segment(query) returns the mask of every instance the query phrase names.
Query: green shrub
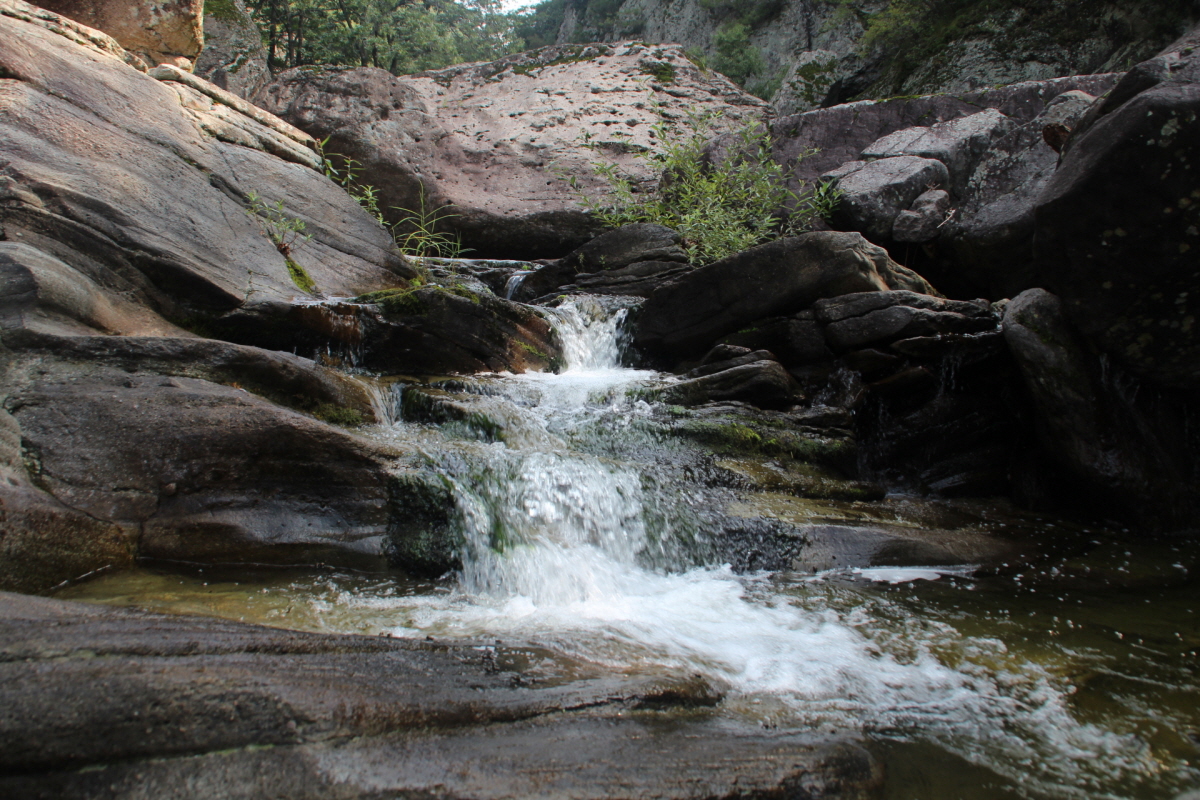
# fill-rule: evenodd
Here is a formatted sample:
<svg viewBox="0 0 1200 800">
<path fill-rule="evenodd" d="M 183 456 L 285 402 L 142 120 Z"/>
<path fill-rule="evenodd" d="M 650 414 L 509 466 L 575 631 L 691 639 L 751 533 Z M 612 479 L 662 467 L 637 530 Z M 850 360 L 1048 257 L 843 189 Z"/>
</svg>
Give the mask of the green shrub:
<svg viewBox="0 0 1200 800">
<path fill-rule="evenodd" d="M 265 202 L 256 192 L 248 192 L 246 214 L 253 217 L 258 221 L 264 232 L 284 257 L 289 276 L 298 288 L 308 294 L 316 294 L 318 290 L 315 283 L 305 269 L 291 258 L 293 249 L 297 242 L 311 239 L 310 235 L 304 233 L 306 226 L 305 222 L 286 213 L 284 200 L 280 200 L 273 204 Z"/>
<path fill-rule="evenodd" d="M 749 27 L 741 22 L 723 24 L 713 35 L 713 43 L 716 53 L 713 65 L 716 70 L 730 78 L 741 86 L 745 86 L 750 79 L 763 71 L 765 65 L 759 49 L 749 43 Z"/>
<path fill-rule="evenodd" d="M 598 200 L 580 190 L 577 181 L 569 179 L 584 205 L 604 223 L 612 227 L 641 222 L 654 222 L 680 231 L 692 263 L 705 264 L 781 236 L 793 235 L 809 229 L 816 218 L 830 214 L 837 199 L 837 191 L 827 185 L 808 192 L 788 189 L 789 172 L 772 158 L 770 133 L 766 127 L 752 120 L 733 132 L 728 155 L 719 159 L 708 158 L 714 115 L 691 116 L 682 128 L 674 128 L 664 120 L 655 125 L 653 133 L 661 149 L 639 155 L 663 176 L 650 197 L 638 192 L 632 179 L 620 173 L 613 162 L 595 162 L 592 168 L 609 183 L 609 195 Z"/>
<path fill-rule="evenodd" d="M 311 235 L 305 234 L 306 225 L 304 221 L 286 214 L 285 203 L 282 199 L 273 204 L 267 202 L 256 192 L 251 191 L 247 195 L 246 215 L 256 218 L 265 233 L 285 258 L 290 257 L 293 246 L 299 241 L 311 240 Z"/>
</svg>

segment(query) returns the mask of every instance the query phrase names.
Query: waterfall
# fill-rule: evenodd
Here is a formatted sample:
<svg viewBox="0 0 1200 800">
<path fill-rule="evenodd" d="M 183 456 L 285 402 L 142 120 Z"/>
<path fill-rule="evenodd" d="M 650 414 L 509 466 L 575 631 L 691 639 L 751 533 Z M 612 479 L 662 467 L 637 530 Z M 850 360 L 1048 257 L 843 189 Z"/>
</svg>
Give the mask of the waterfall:
<svg viewBox="0 0 1200 800">
<path fill-rule="evenodd" d="M 507 280 L 505 286 L 504 295 L 505 299 L 511 300 L 522 284 L 527 276 L 532 274 L 533 270 L 518 270 L 510 275 Z"/>
<path fill-rule="evenodd" d="M 567 300 L 555 308 L 544 309 L 557 333 L 568 371 L 600 371 L 620 369 L 625 340 L 625 326 L 631 303 L 608 298 L 603 302 L 594 297 L 582 296 Z"/>
</svg>

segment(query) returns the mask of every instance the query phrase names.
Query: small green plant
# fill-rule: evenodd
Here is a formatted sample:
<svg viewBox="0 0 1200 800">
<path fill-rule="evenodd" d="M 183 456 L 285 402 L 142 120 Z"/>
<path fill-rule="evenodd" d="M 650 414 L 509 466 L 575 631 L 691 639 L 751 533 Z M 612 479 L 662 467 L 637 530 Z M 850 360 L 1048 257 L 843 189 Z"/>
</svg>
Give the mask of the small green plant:
<svg viewBox="0 0 1200 800">
<path fill-rule="evenodd" d="M 297 242 L 311 240 L 311 235 L 305 234 L 306 224 L 303 220 L 293 217 L 286 213 L 284 200 L 280 200 L 273 204 L 266 202 L 256 191 L 247 193 L 247 205 L 245 213 L 256 218 L 262 227 L 264 232 L 282 254 L 289 259 L 293 248 Z"/>
<path fill-rule="evenodd" d="M 306 222 L 287 214 L 284 201 L 280 200 L 272 204 L 262 199 L 258 193 L 252 191 L 247 194 L 247 205 L 245 213 L 256 218 L 265 233 L 284 257 L 288 272 L 294 284 L 302 291 L 308 294 L 316 294 L 318 290 L 316 284 L 304 268 L 292 259 L 293 249 L 297 242 L 311 240 L 311 235 L 305 233 Z"/>
<path fill-rule="evenodd" d="M 396 223 L 389 224 L 380 206 L 377 188 L 360 180 L 362 165 L 356 160 L 343 155 L 326 151 L 330 137 L 326 137 L 319 145 L 325 175 L 339 185 L 368 213 L 389 231 L 399 251 L 405 255 L 417 257 L 458 257 L 465 251 L 458 235 L 436 230 L 439 223 L 458 216 L 443 209 L 430 208 L 423 183 L 420 187 L 418 208 L 414 210 L 397 207 L 391 209 L 402 215 Z"/>
<path fill-rule="evenodd" d="M 658 150 L 638 154 L 662 176 L 650 197 L 611 161 L 594 162 L 593 169 L 609 186 L 607 197 L 594 198 L 582 190 L 577 180 L 567 177 L 584 206 L 604 223 L 613 227 L 640 222 L 657 223 L 680 231 L 692 263 L 703 265 L 777 237 L 797 234 L 811 228 L 814 219 L 828 215 L 837 201 L 838 191 L 827 184 L 807 193 L 802 183 L 798 191 L 787 186 L 791 173 L 772 158 L 770 130 L 753 120 L 733 131 L 724 155 L 714 156 L 710 151 L 714 115 L 690 115 L 684 125 L 675 128 L 664 119 L 654 126 L 653 135 L 660 145 Z"/>
<path fill-rule="evenodd" d="M 331 137 L 327 137 L 319 143 L 319 150 L 322 160 L 324 174 L 333 181 L 343 187 L 349 196 L 381 224 L 387 224 L 379 206 L 377 188 L 359 181 L 363 166 L 356 160 L 340 154 L 326 152 L 326 147 Z"/>
<path fill-rule="evenodd" d="M 403 215 L 391 228 L 393 236 L 397 246 L 403 254 L 416 257 L 460 257 L 464 250 L 459 235 L 437 230 L 439 224 L 458 215 L 445 210 L 431 207 L 428 201 L 423 183 L 419 192 L 418 209 L 394 208 Z"/>
</svg>

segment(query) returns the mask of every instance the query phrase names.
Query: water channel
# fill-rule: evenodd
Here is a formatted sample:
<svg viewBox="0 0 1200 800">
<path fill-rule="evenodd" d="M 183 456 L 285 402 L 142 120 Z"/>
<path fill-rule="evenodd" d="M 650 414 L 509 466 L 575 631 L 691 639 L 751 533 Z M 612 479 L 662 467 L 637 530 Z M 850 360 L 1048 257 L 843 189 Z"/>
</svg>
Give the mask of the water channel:
<svg viewBox="0 0 1200 800">
<path fill-rule="evenodd" d="M 367 434 L 416 447 L 453 488 L 462 540 L 462 571 L 434 580 L 317 569 L 194 568 L 153 564 L 64 587 L 58 597 L 202 614 L 303 630 L 467 639 L 497 647 L 500 660 L 542 681 L 564 680 L 585 666 L 628 672 L 699 673 L 727 692 L 716 713 L 778 729 L 825 730 L 859 737 L 885 761 L 888 800 L 1015 798 L 1174 798 L 1200 785 L 1200 625 L 1197 621 L 1196 547 L 1180 541 L 1136 541 L 1120 532 L 1040 518 L 996 504 L 944 503 L 896 495 L 874 502 L 816 503 L 757 493 L 757 510 L 792 504 L 782 519 L 810 513 L 825 523 L 879 521 L 919 528 L 931 520 L 986 536 L 1034 538 L 1052 544 L 1024 562 L 887 565 L 735 572 L 714 540 L 714 525 L 744 498 L 710 483 L 695 467 L 703 458 L 696 446 L 664 435 L 656 422 L 668 411 L 641 392 L 673 378 L 622 366 L 621 332 L 628 309 L 583 298 L 551 311 L 568 363 L 563 373 L 485 376 L 459 386 L 492 428 L 462 422 L 435 426 L 397 420 L 406 383 L 387 383 L 380 396 L 387 421 Z"/>
</svg>

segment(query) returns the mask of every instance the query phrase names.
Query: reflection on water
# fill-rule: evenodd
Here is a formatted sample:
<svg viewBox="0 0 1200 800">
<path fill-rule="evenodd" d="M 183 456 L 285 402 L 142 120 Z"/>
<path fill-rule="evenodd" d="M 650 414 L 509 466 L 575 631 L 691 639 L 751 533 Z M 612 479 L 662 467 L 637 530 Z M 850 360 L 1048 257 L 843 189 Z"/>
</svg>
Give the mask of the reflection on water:
<svg viewBox="0 0 1200 800">
<path fill-rule="evenodd" d="M 666 378 L 619 368 L 619 330 L 623 312 L 578 300 L 553 311 L 570 367 L 563 375 L 492 378 L 484 401 L 523 433 L 502 441 L 441 447 L 428 427 L 387 424 L 376 433 L 428 445 L 429 459 L 454 488 L 465 545 L 463 573 L 445 584 L 336 572 L 183 570 L 148 566 L 65 588 L 58 597 L 211 615 L 302 630 L 509 642 L 505 664 L 535 681 L 552 681 L 593 670 L 700 672 L 731 689 L 719 712 L 768 726 L 857 732 L 879 750 L 888 766 L 887 798 L 1162 798 L 1200 784 L 1200 690 L 1195 675 L 1200 637 L 1196 614 L 1195 549 L 1173 544 L 1120 545 L 1112 534 L 1064 529 L 1045 522 L 1035 536 L 1072 544 L 1026 568 L 1019 561 L 975 571 L 976 558 L 934 568 L 739 575 L 704 558 L 704 489 L 670 472 L 668 442 L 646 439 L 638 423 L 654 410 L 629 389 Z M 855 505 L 854 513 L 867 520 L 904 512 L 896 523 L 920 529 L 929 507 L 894 501 Z M 811 512 L 806 505 L 776 498 L 769 512 L 779 518 Z"/>
</svg>

